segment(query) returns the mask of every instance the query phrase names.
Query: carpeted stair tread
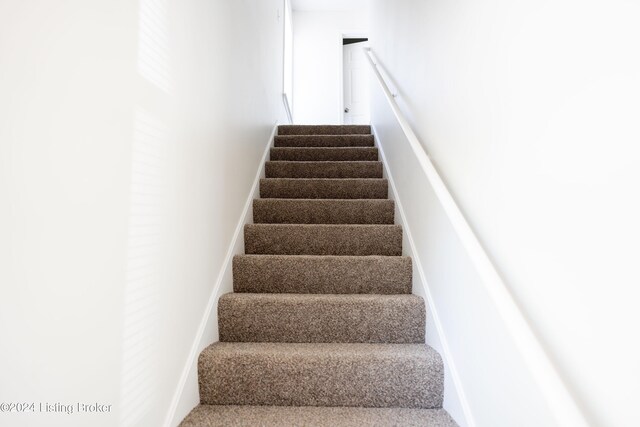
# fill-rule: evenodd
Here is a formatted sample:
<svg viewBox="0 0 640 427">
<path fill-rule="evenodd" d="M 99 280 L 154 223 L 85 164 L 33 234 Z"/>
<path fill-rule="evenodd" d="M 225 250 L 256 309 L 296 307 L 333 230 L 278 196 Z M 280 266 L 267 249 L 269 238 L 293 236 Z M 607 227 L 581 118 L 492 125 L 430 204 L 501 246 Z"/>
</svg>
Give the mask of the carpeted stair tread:
<svg viewBox="0 0 640 427">
<path fill-rule="evenodd" d="M 276 147 L 270 149 L 270 160 L 273 161 L 378 161 L 378 149 L 374 147 L 328 147 L 324 148 L 312 147 L 303 148 L 291 147 Z"/>
<path fill-rule="evenodd" d="M 374 147 L 374 135 L 277 135 L 274 139 L 274 147 Z"/>
<path fill-rule="evenodd" d="M 392 256 L 325 256 L 303 255 L 236 255 L 233 260 L 233 292 L 266 293 L 333 294 L 410 294 L 412 287 L 412 263 L 410 257 Z"/>
<path fill-rule="evenodd" d="M 344 407 L 257 406 L 213 405 L 200 405 L 195 407 L 179 427 L 251 427 L 258 426 L 265 427 L 300 426 L 319 427 L 352 427 L 375 426 L 402 427 L 456 427 L 457 425 L 444 409 L 378 408 Z"/>
<path fill-rule="evenodd" d="M 297 224 L 247 224 L 244 229 L 245 249 L 245 254 L 306 255 L 375 255 L 396 256 L 402 254 L 402 228 L 398 225 L 343 225 Z"/>
<path fill-rule="evenodd" d="M 394 224 L 394 204 L 393 200 L 376 199 L 254 199 L 253 204 L 253 217 L 254 223 L 293 223 L 316 224 Z"/>
<path fill-rule="evenodd" d="M 443 363 L 438 353 L 424 344 L 350 344 L 328 343 L 315 344 L 301 343 L 230 343 L 218 342 L 209 346 L 199 355 L 198 368 L 201 403 L 217 405 L 335 406 L 430 408 L 441 408 L 443 397 Z"/>
<path fill-rule="evenodd" d="M 367 125 L 280 125 L 278 128 L 278 135 L 343 135 L 366 134 L 371 134 L 371 126 Z"/>
<path fill-rule="evenodd" d="M 369 178 L 347 179 L 315 178 L 269 178 L 260 180 L 260 197 L 265 198 L 290 198 L 313 199 L 386 199 L 388 194 L 388 183 L 386 179 Z"/>
<path fill-rule="evenodd" d="M 382 178 L 383 174 L 382 169 L 382 163 L 377 161 L 271 161 L 267 161 L 265 165 L 265 172 L 266 178 Z"/>
<path fill-rule="evenodd" d="M 395 343 L 400 344 L 425 343 L 425 304 L 421 297 L 414 295 L 363 295 L 289 294 L 229 293 L 222 296 L 218 302 L 218 319 L 220 342 L 279 342 L 302 343 Z"/>
</svg>

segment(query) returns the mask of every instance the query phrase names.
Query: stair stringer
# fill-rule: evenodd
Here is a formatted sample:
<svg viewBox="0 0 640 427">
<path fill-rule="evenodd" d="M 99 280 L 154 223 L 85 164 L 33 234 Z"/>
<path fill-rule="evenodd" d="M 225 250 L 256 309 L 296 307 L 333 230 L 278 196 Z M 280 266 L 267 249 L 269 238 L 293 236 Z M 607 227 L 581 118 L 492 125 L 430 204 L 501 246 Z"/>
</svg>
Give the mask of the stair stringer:
<svg viewBox="0 0 640 427">
<path fill-rule="evenodd" d="M 280 123 L 277 120 L 274 124 L 259 164 L 254 181 L 248 195 L 218 276 L 212 290 L 198 329 L 166 416 L 163 426 L 170 427 L 178 425 L 191 410 L 200 403 L 198 384 L 198 358 L 203 349 L 213 342 L 218 341 L 218 317 L 215 308 L 221 295 L 233 291 L 233 281 L 232 266 L 233 256 L 245 253 L 243 235 L 244 225 L 253 223 L 253 200 L 259 197 L 259 184 L 261 179 L 265 178 L 265 165 L 269 157 L 270 150 L 273 146 L 275 137 Z"/>
<path fill-rule="evenodd" d="M 444 385 L 445 390 L 443 408 L 450 414 L 464 414 L 464 418 L 456 417 L 455 421 L 462 427 L 476 427 L 459 375 L 452 357 L 445 333 L 438 315 L 438 311 L 433 301 L 426 277 L 422 266 L 400 198 L 382 146 L 379 141 L 375 126 L 371 124 L 371 131 L 374 137 L 374 143 L 379 151 L 379 158 L 383 165 L 383 178 L 388 179 L 389 187 L 388 199 L 395 201 L 395 212 L 396 224 L 402 225 L 403 235 L 403 256 L 408 256 L 412 258 L 413 274 L 413 284 L 412 293 L 423 297 L 429 306 L 426 312 L 426 343 L 438 351 L 442 357 L 445 372 Z"/>
</svg>

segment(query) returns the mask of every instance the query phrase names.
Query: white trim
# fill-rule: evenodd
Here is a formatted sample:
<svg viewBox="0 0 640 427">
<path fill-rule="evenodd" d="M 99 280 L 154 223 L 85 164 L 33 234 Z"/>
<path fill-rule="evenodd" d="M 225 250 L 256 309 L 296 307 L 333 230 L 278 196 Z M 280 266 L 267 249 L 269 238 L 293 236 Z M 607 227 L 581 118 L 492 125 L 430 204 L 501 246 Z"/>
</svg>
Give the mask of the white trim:
<svg viewBox="0 0 640 427">
<path fill-rule="evenodd" d="M 367 51 L 367 57 L 376 78 L 382 89 L 391 109 L 423 171 L 427 177 L 450 222 L 478 273 L 485 288 L 528 367 L 531 372 L 559 425 L 577 427 L 589 425 L 582 411 L 554 364 L 538 339 L 531 326 L 520 309 L 511 292 L 502 279 L 465 218 L 411 127 L 401 111 L 379 70 L 377 62 L 370 48 Z"/>
<path fill-rule="evenodd" d="M 236 227 L 219 274 L 213 287 L 205 310 L 184 367 L 174 395 L 168 410 L 163 426 L 170 427 L 176 413 L 180 400 L 182 397 L 189 375 L 202 349 L 201 342 L 203 338 L 205 330 L 210 321 L 218 295 L 221 286 L 226 274 L 232 266 L 232 260 L 236 252 L 236 248 L 242 236 L 244 225 L 252 221 L 252 213 L 251 208 L 253 203 L 253 199 L 259 194 L 259 184 L 260 180 L 264 175 L 264 166 L 278 128 L 278 121 L 276 121 L 263 154 L 254 180 L 239 220 Z"/>
<path fill-rule="evenodd" d="M 344 73 L 344 50 L 343 46 L 344 32 L 340 30 L 338 32 L 338 59 L 339 67 L 338 66 L 339 77 L 339 124 L 344 125 Z"/>
<path fill-rule="evenodd" d="M 288 99 L 293 97 L 294 78 L 293 39 L 294 35 L 293 30 L 293 12 L 290 0 L 283 0 L 283 31 L 282 35 L 283 41 L 283 55 L 282 59 L 283 65 L 282 88 L 282 93 L 285 110 L 289 124 L 293 124 L 293 99 Z M 287 83 L 285 77 L 287 73 L 286 55 L 287 49 L 287 40 L 286 36 L 287 32 L 288 20 L 291 20 L 291 68 L 289 71 L 291 75 L 291 89 L 292 93 L 287 94 Z"/>
<path fill-rule="evenodd" d="M 382 146 L 380 140 L 376 131 L 375 126 L 371 125 L 372 132 L 383 164 L 396 206 L 400 215 L 400 220 L 406 235 L 410 250 L 413 263 L 417 270 L 426 295 L 428 306 L 435 325 L 442 350 L 442 356 L 448 368 L 461 407 L 463 411 L 467 427 L 477 427 L 471 411 L 458 371 L 456 367 L 435 305 L 426 278 L 411 232 L 397 189 Z"/>
<path fill-rule="evenodd" d="M 292 115 L 291 108 L 288 97 L 286 93 L 282 93 L 284 107 L 288 122 L 290 122 L 287 124 L 293 124 L 293 119 Z"/>
</svg>

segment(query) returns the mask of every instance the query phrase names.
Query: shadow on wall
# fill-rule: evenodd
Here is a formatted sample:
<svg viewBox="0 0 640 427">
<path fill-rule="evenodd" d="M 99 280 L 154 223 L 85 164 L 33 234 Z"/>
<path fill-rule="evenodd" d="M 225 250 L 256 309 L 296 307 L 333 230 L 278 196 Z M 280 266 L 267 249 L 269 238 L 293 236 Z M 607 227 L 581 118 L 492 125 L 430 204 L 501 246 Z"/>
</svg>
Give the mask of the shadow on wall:
<svg viewBox="0 0 640 427">
<path fill-rule="evenodd" d="M 138 70 L 141 76 L 166 93 L 170 92 L 171 84 L 169 66 L 169 50 L 168 41 L 167 16 L 168 0 L 140 0 L 139 17 L 138 62 Z"/>
<path fill-rule="evenodd" d="M 160 287 L 163 277 L 161 266 L 164 249 L 162 237 L 165 224 L 166 176 L 168 140 L 168 127 L 146 110 L 138 108 L 134 115 L 135 119 L 132 152 L 130 202 L 124 304 L 122 364 L 120 403 L 120 426 L 137 426 L 150 412 L 158 390 L 161 367 L 159 358 L 160 326 Z M 138 68 L 139 75 L 164 93 L 170 93 L 171 83 L 169 68 L 167 22 L 167 0 L 141 0 L 139 10 Z"/>
<path fill-rule="evenodd" d="M 128 236 L 126 281 L 124 299 L 123 347 L 120 426 L 136 426 L 150 410 L 150 405 L 153 401 L 160 369 L 159 357 L 160 321 L 160 304 L 159 285 L 163 279 L 162 271 L 157 267 L 162 264 L 163 248 L 162 235 L 164 211 L 163 203 L 166 184 L 163 180 L 167 149 L 166 130 L 162 123 L 143 110 L 138 110 L 135 119 L 132 164 L 131 201 Z"/>
</svg>

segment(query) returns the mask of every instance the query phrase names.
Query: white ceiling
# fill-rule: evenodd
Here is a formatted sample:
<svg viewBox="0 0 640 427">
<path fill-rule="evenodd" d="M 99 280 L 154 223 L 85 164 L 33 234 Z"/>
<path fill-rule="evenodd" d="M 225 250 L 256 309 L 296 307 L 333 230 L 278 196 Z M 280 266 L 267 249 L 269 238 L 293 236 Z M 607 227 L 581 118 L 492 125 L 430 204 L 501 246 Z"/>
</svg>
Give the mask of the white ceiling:
<svg viewBox="0 0 640 427">
<path fill-rule="evenodd" d="M 360 10 L 364 10 L 368 8 L 370 0 L 291 0 L 293 10 L 306 11 L 337 11 Z"/>
</svg>

